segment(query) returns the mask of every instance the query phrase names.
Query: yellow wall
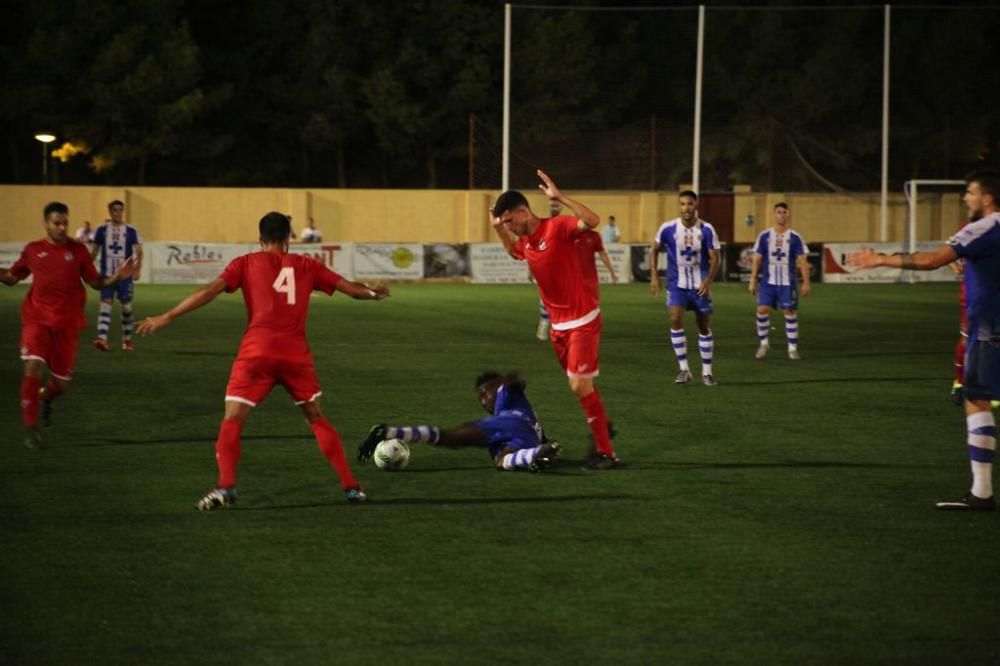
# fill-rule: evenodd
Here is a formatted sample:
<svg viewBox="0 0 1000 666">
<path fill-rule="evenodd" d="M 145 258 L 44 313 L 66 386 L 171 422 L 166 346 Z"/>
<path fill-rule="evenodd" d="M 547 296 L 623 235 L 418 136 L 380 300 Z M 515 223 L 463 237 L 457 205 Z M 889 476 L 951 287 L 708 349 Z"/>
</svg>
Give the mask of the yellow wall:
<svg viewBox="0 0 1000 666">
<path fill-rule="evenodd" d="M 126 218 L 137 226 L 146 241 L 255 242 L 257 222 L 263 214 L 274 209 L 292 215 L 294 228 L 299 232 L 311 215 L 327 241 L 388 242 L 483 242 L 495 240 L 488 221 L 488 208 L 496 192 L 479 190 L 394 190 L 223 188 L 118 188 L 62 186 L 0 186 L 0 241 L 26 241 L 42 236 L 41 211 L 45 204 L 56 199 L 69 205 L 72 232 L 86 219 L 97 225 L 107 218 L 106 203 L 116 198 L 126 202 Z M 739 186 L 735 194 L 735 240 L 748 242 L 769 225 L 774 203 L 784 200 L 791 206 L 793 226 L 810 242 L 873 241 L 879 238 L 880 215 L 878 194 L 755 193 Z M 660 222 L 677 216 L 677 196 L 671 192 L 568 192 L 602 216 L 615 215 L 622 232 L 622 242 L 650 242 Z M 930 199 L 919 207 L 917 239 L 945 239 L 959 225 L 965 213 L 958 192 Z M 890 197 L 889 241 L 904 240 L 908 211 L 902 195 Z M 533 209 L 541 215 L 548 212 L 548 203 L 540 192 L 526 192 Z M 748 213 L 754 215 L 754 226 L 745 224 Z"/>
</svg>

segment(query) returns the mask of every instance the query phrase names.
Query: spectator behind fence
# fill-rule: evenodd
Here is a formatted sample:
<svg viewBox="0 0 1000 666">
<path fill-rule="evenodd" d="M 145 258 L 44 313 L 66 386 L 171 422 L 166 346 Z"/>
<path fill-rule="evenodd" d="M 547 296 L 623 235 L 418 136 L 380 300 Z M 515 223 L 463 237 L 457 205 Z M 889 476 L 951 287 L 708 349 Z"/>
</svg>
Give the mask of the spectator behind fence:
<svg viewBox="0 0 1000 666">
<path fill-rule="evenodd" d="M 616 224 L 616 219 L 614 215 L 609 215 L 607 224 L 602 233 L 603 242 L 607 244 L 614 243 L 619 243 L 621 236 L 620 228 Z"/>
<path fill-rule="evenodd" d="M 311 217 L 307 217 L 307 226 L 303 231 L 301 237 L 301 242 L 306 243 L 317 243 L 322 242 L 322 233 L 315 225 L 314 219 Z"/>
<path fill-rule="evenodd" d="M 89 221 L 85 221 L 82 227 L 77 230 L 75 234 L 75 239 L 79 242 L 89 244 L 93 242 L 94 238 L 94 232 Z"/>
</svg>

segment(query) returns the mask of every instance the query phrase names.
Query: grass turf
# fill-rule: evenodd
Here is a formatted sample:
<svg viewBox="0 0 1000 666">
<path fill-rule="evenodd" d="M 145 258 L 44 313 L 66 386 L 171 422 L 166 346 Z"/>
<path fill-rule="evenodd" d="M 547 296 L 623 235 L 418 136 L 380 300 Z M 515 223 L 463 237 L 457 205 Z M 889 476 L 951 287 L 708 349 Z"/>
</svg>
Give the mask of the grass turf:
<svg viewBox="0 0 1000 666">
<path fill-rule="evenodd" d="M 483 452 L 414 448 L 410 469 L 395 474 L 354 466 L 372 499 L 365 507 L 348 507 L 298 411 L 278 388 L 245 426 L 239 503 L 230 510 L 201 515 L 192 505 L 214 482 L 213 442 L 222 412 L 222 393 L 245 320 L 241 298 L 229 295 L 137 344 L 135 354 L 101 354 L 88 345 L 92 329 L 83 332 L 73 393 L 59 401 L 45 451 L 24 449 L 17 403 L 20 287 L 0 292 L 4 443 L 0 455 L 0 662 L 26 664 L 570 663 L 996 663 L 1000 655 L 997 584 L 989 569 L 1000 543 L 997 515 L 935 513 L 933 500 L 960 496 L 969 487 L 962 411 L 947 401 L 958 316 L 955 285 L 817 286 L 802 308 L 802 361 L 785 358 L 782 316 L 772 316 L 772 351 L 757 362 L 752 300 L 741 285 L 715 287 L 716 387 L 677 386 L 664 309 L 643 284 L 604 288 L 601 392 L 617 429 L 621 469 L 593 474 L 570 464 L 544 475 L 497 473 Z M 483 369 L 519 369 L 529 381 L 529 397 L 570 461 L 583 459 L 587 426 L 548 345 L 534 340 L 536 299 L 530 286 L 399 285 L 385 303 L 315 298 L 309 331 L 322 384 L 324 409 L 345 440 L 349 455 L 373 422 L 456 424 L 479 417 L 472 379 Z M 191 289 L 138 285 L 138 316 L 160 312 Z M 697 355 L 693 323 L 688 321 L 688 350 Z"/>
</svg>

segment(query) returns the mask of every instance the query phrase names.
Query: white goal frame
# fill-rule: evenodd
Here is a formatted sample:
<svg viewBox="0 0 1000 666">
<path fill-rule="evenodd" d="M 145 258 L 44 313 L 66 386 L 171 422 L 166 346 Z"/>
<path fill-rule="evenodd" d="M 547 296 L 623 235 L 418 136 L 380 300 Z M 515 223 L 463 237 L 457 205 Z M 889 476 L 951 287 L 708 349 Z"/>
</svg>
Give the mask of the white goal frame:
<svg viewBox="0 0 1000 666">
<path fill-rule="evenodd" d="M 920 186 L 942 186 L 965 185 L 966 180 L 936 179 L 915 179 L 904 182 L 904 193 L 907 199 L 908 213 L 908 234 L 907 251 L 911 253 L 916 252 L 917 209 L 919 189 Z"/>
</svg>

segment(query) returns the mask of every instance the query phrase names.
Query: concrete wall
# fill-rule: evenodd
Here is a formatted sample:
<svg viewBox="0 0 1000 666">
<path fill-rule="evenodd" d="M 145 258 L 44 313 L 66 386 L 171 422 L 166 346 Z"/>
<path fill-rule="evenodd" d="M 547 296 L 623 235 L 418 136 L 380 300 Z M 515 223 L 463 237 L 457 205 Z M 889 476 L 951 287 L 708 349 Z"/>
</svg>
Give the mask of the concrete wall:
<svg viewBox="0 0 1000 666">
<path fill-rule="evenodd" d="M 255 242 L 256 224 L 263 214 L 274 209 L 292 215 L 295 229 L 301 231 L 307 217 L 312 216 L 328 241 L 385 242 L 482 242 L 495 240 L 488 221 L 488 209 L 495 192 L 478 190 L 390 190 L 226 188 L 116 188 L 59 186 L 0 186 L 0 241 L 26 241 L 42 236 L 41 212 L 45 204 L 56 199 L 69 205 L 72 232 L 86 219 L 97 225 L 107 218 L 106 204 L 115 198 L 126 202 L 126 219 L 137 226 L 148 241 Z M 785 200 L 792 210 L 792 223 L 810 242 L 878 241 L 880 220 L 878 194 L 755 193 L 739 186 L 735 194 L 735 241 L 750 241 L 770 224 L 773 204 Z M 677 196 L 671 192 L 567 192 L 604 217 L 615 215 L 622 230 L 622 242 L 650 242 L 661 221 L 677 216 Z M 918 239 L 946 239 L 965 217 L 959 193 L 930 197 L 919 208 Z M 898 241 L 906 238 L 907 208 L 902 194 L 890 200 L 889 240 Z M 542 193 L 526 192 L 534 211 L 545 215 L 549 207 Z M 752 214 L 753 225 L 745 223 Z"/>
</svg>

